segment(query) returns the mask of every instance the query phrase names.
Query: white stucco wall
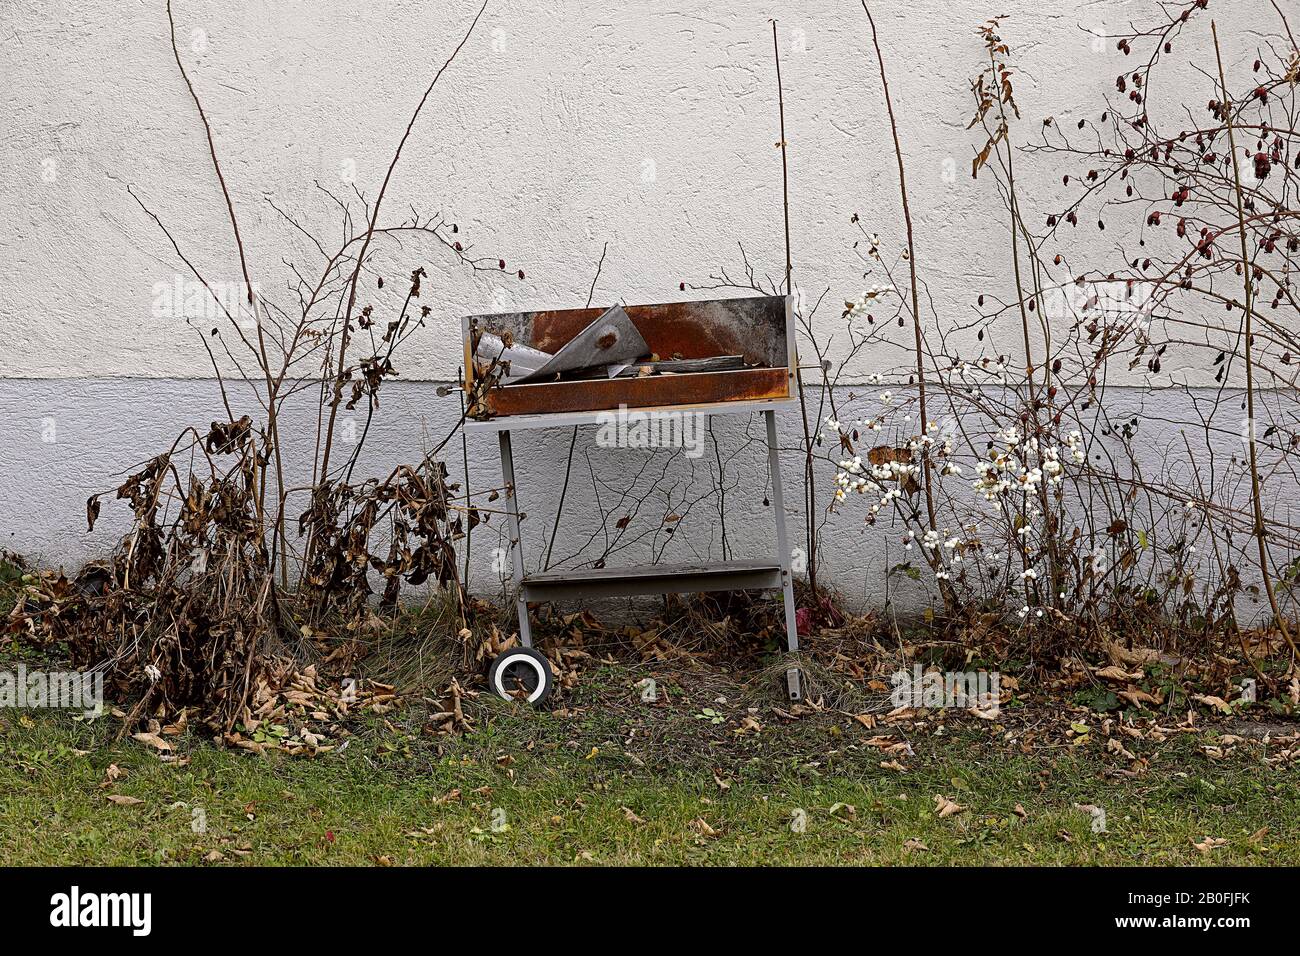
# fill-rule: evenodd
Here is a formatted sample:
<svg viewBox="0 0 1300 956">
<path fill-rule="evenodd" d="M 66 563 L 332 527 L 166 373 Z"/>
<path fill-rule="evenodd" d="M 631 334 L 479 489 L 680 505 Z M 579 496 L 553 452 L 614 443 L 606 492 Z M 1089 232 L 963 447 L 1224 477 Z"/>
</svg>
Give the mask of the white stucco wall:
<svg viewBox="0 0 1300 956">
<path fill-rule="evenodd" d="M 474 36 L 438 86 L 411 136 L 385 202 L 391 217 L 442 212 L 476 253 L 507 259 L 504 275 L 472 274 L 434 243 L 385 246 L 377 262 L 395 295 L 414 266 L 425 267 L 431 321 L 400 362 L 403 389 L 393 389 L 376 442 L 378 459 L 395 458 L 453 416 L 421 383 L 451 380 L 460 361 L 460 314 L 583 303 L 604 244 L 609 248 L 594 301 L 662 301 L 703 295 L 679 292 L 679 282 L 705 283 L 720 269 L 741 274 L 740 242 L 761 274 L 778 277 L 783 266 L 780 175 L 770 17 L 776 17 L 786 92 L 795 277 L 805 296 L 828 291 L 818 333 L 834 334 L 841 303 L 864 286 L 850 216 L 855 212 L 895 250 L 901 237 L 894 162 L 866 21 L 856 0 L 580 3 L 492 0 Z M 219 415 L 207 355 L 182 321 L 154 316 L 156 287 L 187 275 L 166 238 L 126 192 L 129 185 L 169 228 L 210 281 L 235 283 L 241 276 L 201 125 L 171 57 L 163 0 L 35 0 L 0 5 L 0 218 L 0 543 L 69 563 L 102 547 L 106 536 L 85 537 L 81 502 L 183 425 Z M 472 17 L 477 2 L 173 1 L 183 57 L 207 110 L 261 295 L 293 304 L 286 259 L 314 269 L 317 252 L 271 208 L 271 201 L 330 244 L 338 239 L 338 211 L 313 183 L 373 197 L 412 108 Z M 1010 13 L 1002 32 L 1015 50 L 1023 140 L 1051 113 L 1061 123 L 1098 112 L 1124 59 L 1104 37 L 1158 14 L 1149 2 L 880 0 L 874 5 L 902 129 L 924 278 L 942 326 L 971 319 L 977 293 L 1010 290 L 1004 215 L 988 179 L 971 179 L 970 78 L 986 64 L 975 26 L 993 14 Z M 1243 0 L 1231 6 L 1230 70 L 1239 66 L 1273 22 L 1267 3 Z M 1026 157 L 1019 171 L 1023 188 L 1047 208 L 1061 196 L 1060 174 L 1048 161 Z M 845 547 L 833 574 L 851 592 L 883 558 L 870 547 Z M 1062 237 L 1076 259 L 1117 255 L 1115 240 L 1082 230 Z M 542 488 L 558 486 L 566 442 L 544 444 L 531 468 Z M 1205 385 L 1207 373 L 1169 360 L 1163 373 L 1168 380 Z M 1184 74 L 1188 101 L 1204 101 L 1205 78 Z M 866 358 L 860 373 L 897 364 L 896 352 Z M 761 499 L 761 479 L 741 475 L 742 493 Z M 860 534 L 855 516 L 835 533 Z"/>
</svg>

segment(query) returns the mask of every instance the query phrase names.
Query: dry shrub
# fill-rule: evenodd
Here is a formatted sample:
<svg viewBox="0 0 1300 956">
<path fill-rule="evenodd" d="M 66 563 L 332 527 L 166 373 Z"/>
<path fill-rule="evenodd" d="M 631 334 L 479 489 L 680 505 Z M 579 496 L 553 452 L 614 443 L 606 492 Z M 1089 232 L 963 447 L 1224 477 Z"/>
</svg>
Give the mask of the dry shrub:
<svg viewBox="0 0 1300 956">
<path fill-rule="evenodd" d="M 357 486 L 326 480 L 313 489 L 311 508 L 300 517 L 299 528 L 314 543 L 303 578 L 302 595 L 315 617 L 338 613 L 352 632 L 365 626 L 372 592 L 369 575 L 374 572 L 385 582 L 378 607 L 391 611 L 397 607 L 403 583 L 419 586 L 432 579 L 441 587 L 460 589 L 453 540 L 463 534 L 461 519 L 451 511 L 452 490 L 447 483 L 447 470 L 443 462 L 427 459 L 416 467 L 399 466 L 384 481 L 367 481 Z M 387 547 L 383 555 L 373 553 L 378 530 L 386 531 Z M 478 523 L 478 511 L 469 508 L 470 528 Z"/>
<path fill-rule="evenodd" d="M 256 501 L 260 465 L 248 418 L 227 424 L 215 423 L 205 436 L 188 430 L 169 451 L 149 461 L 116 490 L 116 497 L 129 503 L 134 523 L 106 563 L 89 566 L 72 583 L 61 575 L 44 578 L 15 610 L 11 625 L 65 645 L 75 667 L 105 669 L 105 686 L 115 698 L 134 701 L 132 716 L 176 713 L 199 706 L 204 722 L 227 732 L 276 655 L 284 650 L 279 609 Z M 187 453 L 207 464 L 203 475 L 190 468 L 184 478 L 176 462 Z M 99 494 L 87 501 L 88 522 L 92 530 L 100 511 Z"/>
<path fill-rule="evenodd" d="M 811 342 L 826 373 L 825 460 L 835 469 L 835 509 L 857 498 L 866 524 L 893 527 L 906 554 L 894 569 L 942 600 L 941 624 L 963 641 L 998 630 L 1010 638 L 1003 649 L 1050 667 L 1119 639 L 1212 653 L 1237 648 L 1258 677 L 1290 662 L 1255 658 L 1248 647 L 1280 647 L 1295 661 L 1293 588 L 1300 540 L 1286 510 L 1296 473 L 1295 394 L 1300 343 L 1293 323 L 1300 235 L 1295 204 L 1300 48 L 1279 6 L 1260 4 L 1260 30 L 1243 37 L 1235 22 L 1211 23 L 1205 0 L 1152 6 L 1151 22 L 1114 39 L 1125 63 L 1113 96 L 1066 125 L 1049 117 L 1022 134 L 1014 87 L 1020 82 L 1001 17 L 980 26 L 986 66 L 973 81 L 973 176 L 994 183 L 1008 247 L 987 253 L 1008 266 L 1004 280 L 979 291 L 970 318 L 949 322 L 917 302 L 915 247 L 892 248 L 854 215 L 863 236 L 855 248 L 874 284 L 843 311 L 849 353 L 835 365 L 826 343 Z M 869 394 L 855 393 L 856 358 L 893 347 L 907 360 L 868 379 Z M 1070 232 L 1091 227 L 1115 237 L 1124 259 L 1103 250 L 1086 263 Z M 1064 194 L 1027 195 L 1023 170 L 1045 156 Z M 1248 70 L 1219 62 L 1225 25 L 1257 51 Z M 1203 77 L 1189 103 L 1160 74 L 1184 66 Z M 1186 385 L 1191 366 L 1207 373 L 1201 390 Z M 1156 442 L 1149 433 L 1156 420 L 1173 426 Z M 1243 632 L 1262 627 L 1265 640 L 1251 644 Z"/>
<path fill-rule="evenodd" d="M 388 624 L 379 614 L 396 610 L 403 586 L 435 582 L 464 606 L 452 543 L 476 524 L 480 514 L 467 500 L 455 506 L 445 467 L 436 457 L 451 435 L 415 465 L 398 468 L 385 479 L 354 479 L 384 381 L 399 373 L 394 355 L 432 312 L 420 304 L 423 267 L 413 269 L 404 295 L 383 293 L 383 276 L 369 289 L 378 244 L 418 240 L 448 253 L 472 270 L 505 269 L 504 260 L 468 257 L 456 224 L 415 213 L 400 222 L 380 221 L 385 191 L 420 112 L 479 22 L 481 7 L 420 97 L 377 194 L 344 201 L 320 186 L 340 218 L 336 245 L 270 204 L 321 263 L 300 268 L 290 250 L 281 258 L 291 272 L 287 295 L 258 293 L 211 127 L 177 42 L 169 1 L 167 9 L 173 58 L 203 128 L 237 254 L 247 300 L 228 308 L 167 226 L 130 186 L 127 192 L 164 235 L 178 259 L 216 301 L 222 319 L 195 331 L 209 357 L 227 418 L 203 433 L 187 428 L 168 451 L 141 465 L 115 492 L 132 511 L 132 527 L 107 561 L 71 582 L 61 575 L 44 575 L 28 590 L 11 617 L 11 629 L 66 646 L 75 666 L 105 668 L 107 689 L 118 699 L 131 702 L 130 722 L 194 710 L 205 724 L 224 733 L 253 721 L 288 686 L 317 680 L 305 670 L 314 656 L 347 672 Z M 317 434 L 310 462 L 286 462 L 280 422 L 287 400 L 300 391 L 318 396 Z M 365 409 L 364 430 L 339 462 L 338 411 L 345 401 L 348 410 Z M 301 549 L 288 539 L 289 497 L 306 491 L 308 504 L 300 520 Z M 234 375 L 253 393 L 234 400 L 226 382 Z M 307 489 L 289 488 L 288 473 L 311 473 Z M 100 514 L 100 494 L 86 503 L 91 528 Z M 339 634 L 348 639 L 323 656 L 319 644 Z M 382 582 L 378 607 L 372 606 L 371 574 Z M 257 409 L 252 417 L 235 412 L 239 399 Z"/>
</svg>

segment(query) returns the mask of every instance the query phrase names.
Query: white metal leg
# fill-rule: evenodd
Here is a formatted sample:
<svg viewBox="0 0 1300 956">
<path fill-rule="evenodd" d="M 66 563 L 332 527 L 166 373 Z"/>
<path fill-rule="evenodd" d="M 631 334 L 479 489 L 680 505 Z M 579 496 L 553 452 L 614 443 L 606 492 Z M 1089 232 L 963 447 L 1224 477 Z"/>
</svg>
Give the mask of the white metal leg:
<svg viewBox="0 0 1300 956">
<path fill-rule="evenodd" d="M 524 570 L 517 495 L 509 430 L 503 429 L 498 431 L 502 472 L 506 490 L 510 552 L 512 561 L 512 575 L 516 601 L 520 640 L 524 647 L 532 647 L 531 633 L 527 603 L 523 586 Z"/>
<path fill-rule="evenodd" d="M 765 414 L 769 456 L 769 466 L 772 489 L 771 499 L 776 518 L 778 556 L 781 568 L 783 599 L 785 618 L 787 651 L 792 654 L 799 650 L 795 603 L 791 565 L 791 553 L 789 548 L 783 500 L 783 489 L 780 471 L 775 412 L 769 409 Z M 796 667 L 789 667 L 786 672 L 787 689 L 791 700 L 797 700 L 801 698 L 800 673 Z"/>
</svg>

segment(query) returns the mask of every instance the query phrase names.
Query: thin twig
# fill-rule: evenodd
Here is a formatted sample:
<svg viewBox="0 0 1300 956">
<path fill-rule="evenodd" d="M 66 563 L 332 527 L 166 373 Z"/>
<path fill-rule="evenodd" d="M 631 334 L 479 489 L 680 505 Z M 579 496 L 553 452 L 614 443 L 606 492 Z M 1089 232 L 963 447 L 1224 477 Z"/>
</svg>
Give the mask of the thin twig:
<svg viewBox="0 0 1300 956">
<path fill-rule="evenodd" d="M 906 232 L 917 382 L 920 434 L 927 437 L 929 423 L 924 362 L 924 350 L 919 303 L 919 291 L 914 232 L 906 183 L 904 158 L 895 114 L 890 94 L 888 80 L 875 22 L 866 0 L 860 0 L 871 29 L 871 36 L 882 83 L 882 92 L 889 120 L 899 178 L 899 189 Z M 929 529 L 937 534 L 938 529 L 932 487 L 932 468 L 929 456 L 922 456 L 923 489 Z M 945 585 L 941 587 L 946 604 L 952 605 L 951 588 Z"/>
<path fill-rule="evenodd" d="M 817 570 L 816 488 L 814 479 L 812 431 L 808 417 L 807 404 L 796 347 L 796 355 L 787 357 L 795 371 L 795 385 L 799 396 L 805 453 L 804 486 L 807 556 L 806 564 L 809 584 L 815 608 L 818 601 Z M 782 198 L 784 222 L 785 257 L 785 293 L 793 296 L 787 147 L 783 87 L 781 79 L 777 22 L 774 18 L 772 24 L 774 55 L 779 112 L 779 142 L 782 159 Z M 788 555 L 781 555 L 783 563 L 788 559 Z"/>
<path fill-rule="evenodd" d="M 570 480 L 572 462 L 578 435 L 579 427 L 575 425 L 572 432 L 567 457 L 564 478 L 544 561 L 544 570 L 549 570 L 551 563 L 551 555 L 556 538 Z M 590 307 L 603 266 L 607 252 L 608 242 L 603 245 L 601 255 L 591 284 L 585 306 Z"/>
</svg>

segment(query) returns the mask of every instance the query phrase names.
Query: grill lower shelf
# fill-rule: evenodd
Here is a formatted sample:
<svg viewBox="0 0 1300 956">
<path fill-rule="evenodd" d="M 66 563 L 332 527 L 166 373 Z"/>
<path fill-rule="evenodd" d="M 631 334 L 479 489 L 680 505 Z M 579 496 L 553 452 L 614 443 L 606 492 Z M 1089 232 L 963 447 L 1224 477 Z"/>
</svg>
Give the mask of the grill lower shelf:
<svg viewBox="0 0 1300 956">
<path fill-rule="evenodd" d="M 598 598 L 612 596 L 783 588 L 780 564 L 770 561 L 730 561 L 710 564 L 666 564 L 640 565 L 612 568 L 551 571 L 525 576 L 522 582 L 522 593 L 525 600 L 534 602 L 580 598 Z"/>
</svg>

